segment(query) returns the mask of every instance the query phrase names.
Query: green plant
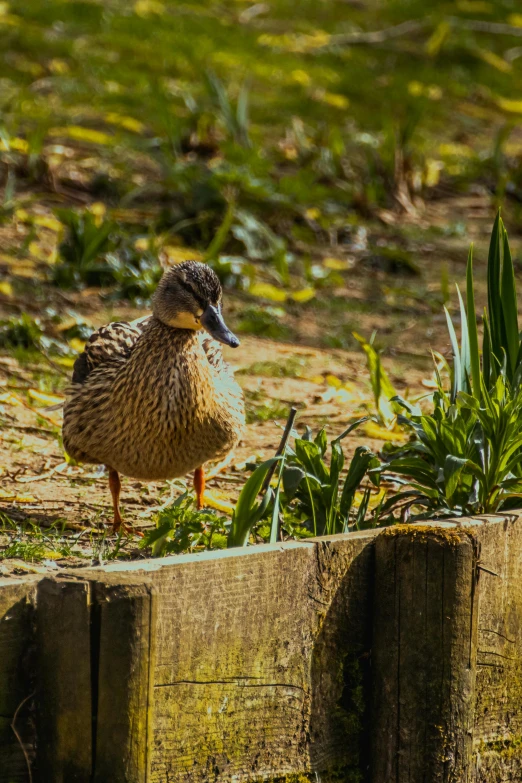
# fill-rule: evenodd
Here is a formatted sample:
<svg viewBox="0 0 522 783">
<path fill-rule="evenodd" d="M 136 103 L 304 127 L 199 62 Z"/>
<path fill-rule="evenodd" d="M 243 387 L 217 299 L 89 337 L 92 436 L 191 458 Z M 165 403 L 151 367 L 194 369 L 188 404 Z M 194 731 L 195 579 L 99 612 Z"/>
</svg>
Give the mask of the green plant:
<svg viewBox="0 0 522 783">
<path fill-rule="evenodd" d="M 113 223 L 89 211 L 77 212 L 71 209 L 60 209 L 55 211 L 66 230 L 66 235 L 59 248 L 62 261 L 54 266 L 52 278 L 55 284 L 66 287 L 70 287 L 81 283 L 89 285 L 100 285 L 111 281 L 111 275 L 107 273 L 107 266 L 101 258 L 111 247 L 111 235 L 115 228 Z"/>
<path fill-rule="evenodd" d="M 260 464 L 245 483 L 242 489 L 232 516 L 232 520 L 227 545 L 229 547 L 245 546 L 248 542 L 252 529 L 266 512 L 272 499 L 277 498 L 270 487 L 266 488 L 261 499 L 258 501 L 258 496 L 268 476 L 276 465 L 282 460 L 282 456 L 275 456 Z"/>
<path fill-rule="evenodd" d="M 388 426 L 392 424 L 401 409 L 393 399 L 398 395 L 385 370 L 382 365 L 380 355 L 373 345 L 375 332 L 368 343 L 362 336 L 355 332 L 352 333 L 366 355 L 367 363 L 374 400 L 375 409 L 377 413 L 379 420 L 383 425 Z"/>
<path fill-rule="evenodd" d="M 39 319 L 35 319 L 26 313 L 22 313 L 19 317 L 13 316 L 10 318 L 0 321 L 0 347 L 5 349 L 10 348 L 39 349 L 43 332 Z"/>
<path fill-rule="evenodd" d="M 65 523 L 62 519 L 56 521 L 44 530 L 37 523 L 30 519 L 21 522 L 17 522 L 4 513 L 0 511 L 0 535 L 8 541 L 5 545 L 0 547 L 0 560 L 13 558 L 25 560 L 31 562 L 40 562 L 46 560 L 54 560 L 82 554 L 77 545 L 78 541 L 78 535 L 71 536 L 65 534 Z"/>
<path fill-rule="evenodd" d="M 146 532 L 140 544 L 141 549 L 151 547 L 153 556 L 160 556 L 172 553 L 178 553 L 206 549 L 224 548 L 226 544 L 226 518 L 209 511 L 198 511 L 193 506 L 194 500 L 186 492 L 181 495 L 171 504 L 159 512 L 156 522 L 156 528 Z"/>
<path fill-rule="evenodd" d="M 483 353 L 479 352 L 478 333 L 475 313 L 472 256 L 471 249 L 468 258 L 466 285 L 467 310 L 460 292 L 461 340 L 459 344 L 451 317 L 446 309 L 447 322 L 453 351 L 450 393 L 446 392 L 438 374 L 438 389 L 434 396 L 433 411 L 429 414 L 416 411 L 398 398 L 406 412 L 399 420 L 414 431 L 414 439 L 407 447 L 400 450 L 376 472 L 389 473 L 407 477 L 411 486 L 383 503 L 383 511 L 409 508 L 414 505 L 425 506 L 424 516 L 486 513 L 522 505 L 522 428 L 521 343 L 518 330 L 517 299 L 513 267 L 507 233 L 498 213 L 492 233 L 488 259 L 488 307 L 484 315 Z"/>
<path fill-rule="evenodd" d="M 249 129 L 249 117 L 248 113 L 249 99 L 249 92 L 248 87 L 245 83 L 241 86 L 235 106 L 233 104 L 223 83 L 214 72 L 208 71 L 206 75 L 206 79 L 208 90 L 218 110 L 218 115 L 223 126 L 233 140 L 237 143 L 248 147 L 250 146 Z"/>
<path fill-rule="evenodd" d="M 113 277 L 111 281 L 115 287 L 115 294 L 138 304 L 144 304 L 149 301 L 162 275 L 162 270 L 155 254 L 148 251 L 140 254 L 133 246 L 121 246 L 117 253 L 107 253 L 105 260 L 106 270 L 104 275 Z"/>
<path fill-rule="evenodd" d="M 357 447 L 348 467 L 347 473 L 343 481 L 341 474 L 345 465 L 345 458 L 341 444 L 344 438 L 363 422 L 368 421 L 366 416 L 350 425 L 343 433 L 329 443 L 324 427 L 312 440 L 312 434 L 308 427 L 303 438 L 295 438 L 293 449 L 289 449 L 282 475 L 284 495 L 281 502 L 286 506 L 293 502 L 299 515 L 304 517 L 306 526 L 316 535 L 327 535 L 348 531 L 354 522 L 351 515 L 355 495 L 368 471 L 378 466 L 379 461 L 369 448 L 362 446 Z M 376 487 L 379 483 L 379 474 L 371 473 L 371 479 Z M 327 461 L 328 445 L 331 451 Z M 362 521 L 360 517 L 355 523 Z"/>
</svg>

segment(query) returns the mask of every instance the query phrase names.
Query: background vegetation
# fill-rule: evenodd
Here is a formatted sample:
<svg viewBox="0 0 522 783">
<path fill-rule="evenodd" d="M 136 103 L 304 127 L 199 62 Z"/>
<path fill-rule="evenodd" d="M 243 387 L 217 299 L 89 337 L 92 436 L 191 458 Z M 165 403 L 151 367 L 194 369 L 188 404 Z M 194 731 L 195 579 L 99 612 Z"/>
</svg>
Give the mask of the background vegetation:
<svg viewBox="0 0 522 783">
<path fill-rule="evenodd" d="M 419 381 L 419 355 L 448 346 L 441 305 L 460 311 L 450 281 L 464 279 L 468 238 L 478 241 L 475 288 L 477 308 L 485 302 L 485 245 L 497 205 L 503 202 L 517 274 L 522 176 L 522 15 L 512 0 L 461 0 L 426 4 L 417 0 L 343 0 L 292 2 L 206 2 L 26 0 L 18 5 L 0 2 L 2 74 L 0 80 L 0 347 L 4 355 L 0 410 L 6 429 L 16 405 L 38 417 L 30 423 L 58 437 L 58 421 L 42 409 L 50 395 L 62 392 L 73 360 L 93 326 L 110 318 L 134 315 L 145 307 L 164 265 L 190 257 L 211 262 L 228 290 L 232 323 L 240 333 L 331 349 L 364 349 L 372 385 L 358 402 L 377 418 L 362 426 L 371 448 L 351 435 L 342 442 L 346 453 L 356 452 L 370 470 L 382 445 L 409 437 L 397 423 L 398 403 L 389 403 L 395 390 L 379 359 L 409 353 L 396 375 L 413 387 Z M 313 518 L 307 533 L 347 528 L 349 488 L 343 496 L 348 467 L 335 462 L 339 430 L 301 438 L 284 469 L 278 464 L 279 487 L 301 512 L 287 521 L 286 535 L 298 535 L 304 519 Z M 244 366 L 250 422 L 285 418 L 294 399 L 272 399 L 248 378 L 309 378 L 305 358 Z M 156 549 L 183 550 L 177 517 L 207 532 L 194 546 L 224 540 L 225 522 L 195 521 L 183 501 L 160 522 Z M 360 418 L 348 378 L 323 372 L 329 400 L 350 407 L 349 421 Z M 21 537 L 12 486 L 5 491 L 8 546 Z M 380 487 L 353 496 L 359 525 L 370 507 L 383 502 Z M 265 539 L 276 533 L 273 498 L 265 509 Z M 310 459 L 306 487 L 288 481 Z M 406 335 L 413 319 L 425 345 Z"/>
</svg>

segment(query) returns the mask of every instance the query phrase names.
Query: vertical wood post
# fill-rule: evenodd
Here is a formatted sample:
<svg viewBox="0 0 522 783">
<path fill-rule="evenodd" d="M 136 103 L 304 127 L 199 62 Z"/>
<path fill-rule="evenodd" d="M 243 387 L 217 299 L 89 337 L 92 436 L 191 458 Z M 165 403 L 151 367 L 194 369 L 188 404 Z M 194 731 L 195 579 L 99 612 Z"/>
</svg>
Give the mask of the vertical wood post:
<svg viewBox="0 0 522 783">
<path fill-rule="evenodd" d="M 475 700 L 476 646 L 477 625 L 476 618 L 476 550 L 472 537 L 464 531 L 454 527 L 429 528 L 411 525 L 391 528 L 376 540 L 376 574 L 372 666 L 374 681 L 373 783 L 467 783 L 471 778 L 473 713 Z"/>
<path fill-rule="evenodd" d="M 102 582 L 70 579 L 43 579 L 37 587 L 37 639 L 38 655 L 36 703 L 37 707 L 37 755 L 36 780 L 44 783 L 147 783 L 150 764 L 149 746 L 151 737 L 154 620 L 155 604 L 150 587 L 143 583 L 132 583 L 122 575 Z"/>
<path fill-rule="evenodd" d="M 94 621 L 99 648 L 97 679 L 97 715 L 95 745 L 94 783 L 148 783 L 150 771 L 150 749 L 152 730 L 152 705 L 155 625 L 155 598 L 149 585 L 142 583 L 125 583 L 120 575 L 116 583 L 97 582 L 94 588 L 96 606 Z"/>
<path fill-rule="evenodd" d="M 88 581 L 44 579 L 37 586 L 37 687 L 36 691 L 38 751 L 37 766 L 37 779 L 45 783 L 90 783 L 92 764 L 91 654 L 90 606 L 91 588 Z"/>
<path fill-rule="evenodd" d="M 33 607 L 38 577 L 31 575 L 21 580 L 0 577 L 0 783 L 25 783 L 29 780 L 28 767 L 34 758 L 34 738 L 31 719 L 34 690 L 34 668 Z"/>
</svg>

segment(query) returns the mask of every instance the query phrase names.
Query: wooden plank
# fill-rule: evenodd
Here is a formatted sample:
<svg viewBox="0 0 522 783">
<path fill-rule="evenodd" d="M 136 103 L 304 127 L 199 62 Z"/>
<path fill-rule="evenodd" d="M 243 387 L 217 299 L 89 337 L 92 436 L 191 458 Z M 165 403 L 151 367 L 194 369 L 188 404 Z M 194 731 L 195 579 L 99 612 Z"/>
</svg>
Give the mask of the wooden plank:
<svg viewBox="0 0 522 783">
<path fill-rule="evenodd" d="M 124 577 L 105 579 L 94 584 L 95 609 L 93 642 L 98 650 L 96 680 L 97 684 L 94 711 L 96 715 L 96 729 L 94 775 L 94 783 L 146 783 L 149 779 L 152 730 L 152 715 L 156 603 L 152 589 L 146 581 L 135 583 Z"/>
<path fill-rule="evenodd" d="M 397 776 L 397 734 L 399 717 L 398 700 L 399 634 L 400 630 L 399 591 L 397 587 L 397 538 L 384 540 L 382 535 L 375 540 L 375 572 L 372 661 L 373 714 L 372 750 L 372 780 L 395 783 Z"/>
<path fill-rule="evenodd" d="M 477 537 L 480 544 L 477 675 L 477 701 L 473 727 L 474 763 L 474 783 L 517 782 L 522 780 L 522 521 L 515 516 L 507 515 L 496 520 L 486 519 L 480 524 L 476 522 Z"/>
<path fill-rule="evenodd" d="M 28 765 L 32 763 L 34 756 L 34 742 L 29 719 L 34 687 L 34 646 L 32 634 L 34 598 L 39 576 L 29 576 L 22 579 L 0 579 L 0 779 L 0 783 L 25 783 L 29 780 Z"/>
<path fill-rule="evenodd" d="M 474 658 L 476 654 L 475 545 L 471 533 L 450 525 L 445 527 L 397 526 L 386 531 L 376 541 L 376 582 L 373 655 L 374 681 L 374 722 L 372 781 L 376 783 L 430 783 L 452 781 L 467 782 L 471 774 L 471 730 L 474 705 Z"/>
<path fill-rule="evenodd" d="M 366 535 L 357 537 L 335 536 L 318 540 L 316 552 L 316 571 L 315 592 L 310 589 L 310 598 L 316 605 L 318 628 L 314 639 L 311 661 L 311 697 L 309 728 L 310 743 L 309 756 L 309 769 L 319 773 L 331 769 L 343 769 L 347 780 L 358 777 L 370 764 L 369 738 L 371 727 L 371 666 L 373 585 L 374 581 L 374 538 Z"/>
<path fill-rule="evenodd" d="M 373 532 L 352 536 L 341 536 L 310 543 L 297 542 L 169 558 L 137 564 L 113 564 L 102 571 L 115 577 L 146 575 L 158 595 L 151 782 L 156 783 L 202 783 L 210 780 L 243 781 L 340 768 L 350 771 L 368 762 L 363 740 L 368 719 L 364 699 L 369 663 Z"/>
<path fill-rule="evenodd" d="M 458 524 L 398 526 L 375 537 L 375 532 L 130 563 L 119 563 L 39 583 L 36 618 L 39 668 L 37 681 L 40 765 L 32 770 L 35 782 L 91 780 L 94 757 L 96 761 L 94 780 L 137 783 L 237 782 L 307 775 L 325 780 L 334 769 L 347 781 L 366 775 L 371 761 L 373 783 L 520 783 L 522 772 L 522 522 L 508 516 L 485 520 L 460 520 Z M 0 680 L 0 754 L 0 783 L 26 783 L 29 777 L 23 752 L 11 729 L 12 715 L 34 687 L 33 593 L 40 576 L 31 581 L 0 586 L 0 655 L 4 676 Z M 35 737 L 22 736 L 30 759 Z"/>
<path fill-rule="evenodd" d="M 38 585 L 36 621 L 37 629 L 37 686 L 36 690 L 38 753 L 37 763 L 38 779 L 43 783 L 90 783 L 92 766 L 91 642 L 90 613 L 91 590 L 89 582 L 80 580 L 44 578 Z"/>
</svg>

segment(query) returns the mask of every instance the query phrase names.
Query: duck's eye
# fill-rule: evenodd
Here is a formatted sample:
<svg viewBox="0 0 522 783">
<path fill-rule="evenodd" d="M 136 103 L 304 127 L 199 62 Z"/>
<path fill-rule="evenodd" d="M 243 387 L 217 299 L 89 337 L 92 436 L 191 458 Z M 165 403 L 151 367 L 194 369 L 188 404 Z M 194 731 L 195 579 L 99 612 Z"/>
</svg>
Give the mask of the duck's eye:
<svg viewBox="0 0 522 783">
<path fill-rule="evenodd" d="M 206 301 L 200 296 L 194 292 L 192 292 L 194 298 L 198 305 L 202 310 L 203 311 L 206 309 L 207 305 Z"/>
<path fill-rule="evenodd" d="M 193 298 L 201 309 L 204 310 L 206 309 L 207 303 L 203 297 L 196 291 L 194 289 L 191 285 L 184 280 L 179 280 L 181 287 L 185 289 L 189 293 L 190 293 Z"/>
</svg>

